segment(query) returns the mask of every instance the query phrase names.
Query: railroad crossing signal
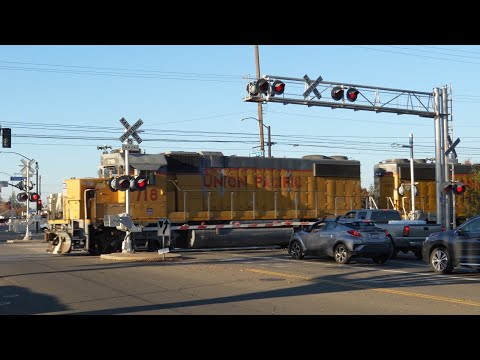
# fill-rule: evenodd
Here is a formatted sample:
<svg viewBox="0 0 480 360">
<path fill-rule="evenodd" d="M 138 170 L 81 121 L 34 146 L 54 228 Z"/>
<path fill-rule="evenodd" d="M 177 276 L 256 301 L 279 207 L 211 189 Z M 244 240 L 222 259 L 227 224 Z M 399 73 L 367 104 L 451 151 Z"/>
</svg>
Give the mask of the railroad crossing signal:
<svg viewBox="0 0 480 360">
<path fill-rule="evenodd" d="M 139 144 L 143 141 L 136 131 L 143 123 L 144 122 L 140 119 L 132 126 L 131 127 L 125 118 L 121 118 L 120 121 L 127 131 L 118 139 L 123 143 L 130 135 L 137 141 L 138 145 Z"/>
<path fill-rule="evenodd" d="M 305 98 L 313 91 L 317 98 L 320 99 L 322 97 L 320 93 L 316 88 L 323 79 L 320 75 L 317 79 L 317 80 L 314 81 L 310 80 L 310 79 L 306 73 L 303 78 L 304 78 L 309 87 L 304 91 L 303 96 Z"/>
<path fill-rule="evenodd" d="M 455 160 L 457 158 L 457 154 L 455 150 L 455 146 L 460 142 L 460 139 L 458 137 L 453 144 L 450 135 L 448 135 L 447 138 L 449 144 L 449 148 L 445 151 L 445 156 L 448 156 L 450 153 L 451 151 L 454 155 Z"/>
<path fill-rule="evenodd" d="M 21 170 L 22 175 L 26 175 L 27 173 L 27 167 L 28 169 L 29 175 L 33 175 L 35 172 L 36 171 L 32 167 L 36 160 L 32 159 L 27 162 L 25 159 L 21 159 L 21 161 L 23 164 L 23 166 Z M 21 164 L 20 166 L 22 166 Z"/>
</svg>

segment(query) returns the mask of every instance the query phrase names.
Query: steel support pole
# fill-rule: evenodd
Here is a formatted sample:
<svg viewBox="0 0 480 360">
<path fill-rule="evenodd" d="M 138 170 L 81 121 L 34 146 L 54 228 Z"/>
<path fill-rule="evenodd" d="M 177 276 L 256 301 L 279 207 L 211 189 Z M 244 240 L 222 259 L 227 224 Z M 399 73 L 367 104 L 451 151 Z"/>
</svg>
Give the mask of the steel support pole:
<svg viewBox="0 0 480 360">
<path fill-rule="evenodd" d="M 411 219 L 414 220 L 415 218 L 415 197 L 414 166 L 413 143 L 413 134 L 410 134 L 409 144 L 410 150 L 410 167 L 411 183 L 411 187 L 410 187 L 412 203 L 411 210 Z"/>
<path fill-rule="evenodd" d="M 262 151 L 262 156 L 265 157 L 264 135 L 263 124 L 263 115 L 262 102 L 257 102 L 258 110 L 259 131 L 260 135 L 260 147 Z M 256 72 L 256 76 L 257 80 L 260 79 L 260 67 L 259 54 L 259 50 L 258 45 L 255 45 L 255 54 Z"/>
<path fill-rule="evenodd" d="M 450 178 L 449 173 L 449 165 L 448 156 L 444 155 L 449 146 L 448 139 L 448 98 L 447 89 L 445 85 L 442 89 L 442 100 L 443 134 L 443 152 L 442 152 L 444 168 L 444 181 L 449 181 Z M 450 197 L 447 193 L 445 201 L 445 216 L 446 222 L 445 227 L 446 231 L 451 229 L 451 200 L 454 196 L 453 193 Z"/>
<path fill-rule="evenodd" d="M 39 177 L 38 173 L 39 169 L 38 162 L 36 162 L 36 192 L 40 197 L 39 190 L 39 180 L 38 182 Z M 36 234 L 38 234 L 38 221 L 35 222 L 36 230 Z M 36 215 L 39 215 L 38 206 L 36 203 Z"/>
<path fill-rule="evenodd" d="M 442 183 L 443 173 L 441 157 L 442 151 L 441 141 L 442 137 L 442 123 L 440 113 L 439 88 L 433 88 L 434 98 L 434 109 L 435 115 L 434 119 L 435 137 L 435 170 L 436 192 L 436 215 L 437 219 L 436 222 L 445 226 L 445 220 L 443 216 L 443 202 L 444 198 L 442 195 Z"/>
<path fill-rule="evenodd" d="M 271 138 L 271 130 L 270 126 L 267 126 L 268 134 L 268 156 L 270 159 L 271 155 L 271 145 L 272 147 Z"/>
<path fill-rule="evenodd" d="M 130 253 L 134 252 L 133 249 L 131 237 L 131 231 L 127 228 L 125 238 L 122 244 L 122 252 L 125 253 Z M 128 216 L 130 213 L 130 189 L 128 188 L 125 192 L 125 212 Z M 127 149 L 124 151 L 125 161 L 124 175 L 129 175 L 129 150 Z M 128 144 L 128 137 L 125 141 L 126 144 Z"/>
<path fill-rule="evenodd" d="M 31 234 L 29 228 L 29 215 L 30 200 L 29 202 L 30 192 L 29 186 L 30 180 L 29 182 L 30 175 L 29 171 L 30 163 L 27 163 L 26 170 L 26 191 L 27 195 L 26 206 L 26 232 L 23 240 L 30 240 L 31 238 Z"/>
</svg>

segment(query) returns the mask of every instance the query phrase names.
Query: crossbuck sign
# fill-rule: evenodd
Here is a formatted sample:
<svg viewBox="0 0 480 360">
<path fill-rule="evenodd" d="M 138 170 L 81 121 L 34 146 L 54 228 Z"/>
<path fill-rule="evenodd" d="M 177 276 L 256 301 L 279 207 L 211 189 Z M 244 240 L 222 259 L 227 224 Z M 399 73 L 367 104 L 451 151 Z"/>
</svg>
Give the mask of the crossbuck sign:
<svg viewBox="0 0 480 360">
<path fill-rule="evenodd" d="M 137 142 L 139 144 L 143 141 L 136 131 L 143 123 L 144 122 L 140 119 L 132 126 L 131 127 L 125 118 L 121 118 L 120 121 L 127 131 L 118 139 L 122 142 L 123 142 L 131 135 Z"/>
</svg>

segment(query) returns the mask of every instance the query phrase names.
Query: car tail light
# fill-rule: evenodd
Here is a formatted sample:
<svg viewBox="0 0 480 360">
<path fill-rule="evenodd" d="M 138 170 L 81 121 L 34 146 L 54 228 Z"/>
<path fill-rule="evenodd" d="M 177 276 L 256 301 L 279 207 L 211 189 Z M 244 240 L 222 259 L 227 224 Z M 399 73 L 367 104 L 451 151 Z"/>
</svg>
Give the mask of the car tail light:
<svg viewBox="0 0 480 360">
<path fill-rule="evenodd" d="M 441 227 L 441 231 L 445 231 L 445 227 L 443 224 Z"/>
<path fill-rule="evenodd" d="M 363 237 L 362 235 L 359 231 L 355 230 L 348 230 L 347 232 L 352 235 L 358 237 Z"/>
<path fill-rule="evenodd" d="M 410 226 L 406 225 L 408 226 L 404 226 L 403 231 L 403 237 L 408 237 L 409 235 L 410 230 Z"/>
<path fill-rule="evenodd" d="M 389 230 L 385 230 L 386 236 L 389 236 L 390 235 L 388 231 Z"/>
</svg>

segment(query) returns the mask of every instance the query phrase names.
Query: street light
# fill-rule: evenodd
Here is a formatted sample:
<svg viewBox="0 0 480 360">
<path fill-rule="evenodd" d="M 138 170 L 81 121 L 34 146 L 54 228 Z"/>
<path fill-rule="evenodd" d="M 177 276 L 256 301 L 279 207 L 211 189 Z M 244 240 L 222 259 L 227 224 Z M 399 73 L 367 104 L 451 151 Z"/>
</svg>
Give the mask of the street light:
<svg viewBox="0 0 480 360">
<path fill-rule="evenodd" d="M 30 208 L 29 195 L 26 201 L 27 214 L 26 217 L 26 231 L 25 235 L 24 240 L 30 240 L 31 236 L 29 228 L 29 221 L 28 223 L 30 212 Z M 35 160 L 29 158 L 22 154 L 14 151 L 0 151 L 0 153 L 12 153 L 20 156 L 31 162 Z M 29 165 L 31 164 L 27 164 L 26 168 L 27 182 L 27 194 L 30 195 L 29 192 L 29 180 L 30 182 Z M 36 193 L 38 194 L 39 187 L 38 182 L 38 172 L 39 168 L 38 166 L 38 162 L 36 162 Z M 38 222 L 36 222 L 36 233 L 38 233 Z M 36 210 L 36 214 L 38 215 L 38 210 Z"/>
<path fill-rule="evenodd" d="M 391 146 L 394 148 L 402 147 L 403 148 L 410 148 L 410 167 L 411 179 L 411 183 L 410 192 L 411 190 L 412 203 L 411 218 L 415 220 L 415 191 L 414 178 L 414 174 L 413 143 L 413 134 L 410 134 L 409 139 L 409 145 L 403 145 L 395 143 L 394 142 Z"/>
<path fill-rule="evenodd" d="M 267 127 L 268 135 L 268 140 L 267 144 L 268 148 L 268 157 L 271 157 L 271 145 L 275 144 L 271 142 L 271 137 L 270 126 L 266 126 L 263 122 L 261 123 L 266 129 Z M 243 121 L 247 119 L 253 119 L 259 122 L 260 124 L 260 120 L 254 117 L 245 117 L 247 118 L 242 118 L 241 121 Z M 264 149 L 262 149 L 263 151 L 263 156 L 265 156 L 264 151 Z M 262 139 L 260 139 L 260 144 L 262 144 Z"/>
</svg>

